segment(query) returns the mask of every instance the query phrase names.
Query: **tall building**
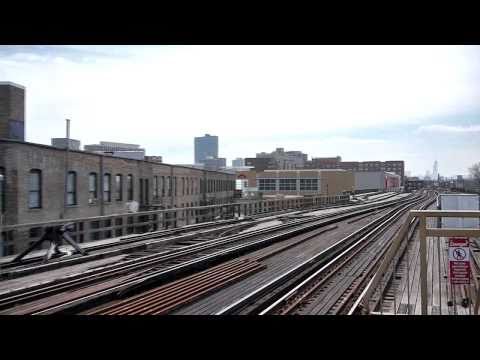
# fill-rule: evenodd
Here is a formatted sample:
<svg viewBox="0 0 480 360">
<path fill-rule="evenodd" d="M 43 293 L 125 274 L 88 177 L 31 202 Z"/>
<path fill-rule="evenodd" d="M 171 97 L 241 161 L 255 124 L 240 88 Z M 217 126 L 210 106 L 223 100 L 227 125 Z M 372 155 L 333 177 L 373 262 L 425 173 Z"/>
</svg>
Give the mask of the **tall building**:
<svg viewBox="0 0 480 360">
<path fill-rule="evenodd" d="M 209 157 L 214 159 L 218 158 L 218 136 L 211 136 L 210 134 L 206 134 L 202 137 L 194 137 L 194 159 L 195 163 L 202 163 Z"/>
<path fill-rule="evenodd" d="M 308 159 L 308 155 L 303 153 L 300 151 L 284 151 L 284 148 L 277 148 L 276 150 L 270 153 L 263 152 L 255 154 L 257 158 L 273 158 L 276 163 L 277 169 L 299 169 L 304 168 L 306 163 Z"/>
<path fill-rule="evenodd" d="M 144 160 L 145 156 L 145 149 L 139 147 L 141 145 L 101 141 L 100 144 L 85 145 L 84 150 L 86 151 L 119 157 L 130 159 Z"/>
<path fill-rule="evenodd" d="M 244 161 L 244 159 L 242 158 L 237 158 L 233 160 L 232 161 L 232 167 L 240 167 L 245 166 Z"/>
<path fill-rule="evenodd" d="M 25 141 L 25 87 L 11 82 L 0 82 L 0 138 Z"/>
<path fill-rule="evenodd" d="M 68 148 L 71 150 L 80 150 L 80 142 L 79 140 L 63 138 L 52 138 L 51 141 L 51 145 L 58 148 L 62 149 L 66 149 L 68 143 Z"/>
<path fill-rule="evenodd" d="M 435 160 L 433 165 L 432 180 L 437 181 L 438 181 L 438 175 L 439 177 L 438 170 L 438 162 L 439 161 Z"/>
</svg>

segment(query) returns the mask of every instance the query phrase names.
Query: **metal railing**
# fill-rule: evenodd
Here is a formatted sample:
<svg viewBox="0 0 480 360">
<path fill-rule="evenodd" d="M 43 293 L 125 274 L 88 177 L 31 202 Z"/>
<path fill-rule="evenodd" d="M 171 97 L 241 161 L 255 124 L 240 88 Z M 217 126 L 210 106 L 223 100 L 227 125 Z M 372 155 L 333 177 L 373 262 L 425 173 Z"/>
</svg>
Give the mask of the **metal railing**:
<svg viewBox="0 0 480 360">
<path fill-rule="evenodd" d="M 382 286 L 388 281 L 387 277 L 391 274 L 392 268 L 397 265 L 403 249 L 408 250 L 409 231 L 414 223 L 418 222 L 419 227 L 420 255 L 420 276 L 421 314 L 424 315 L 428 314 L 428 285 L 427 280 L 428 276 L 427 259 L 427 237 L 432 237 L 433 240 L 437 241 L 439 259 L 440 257 L 440 244 L 439 242 L 441 237 L 480 237 L 480 228 L 449 228 L 427 227 L 427 220 L 432 218 L 437 219 L 445 217 L 456 218 L 480 218 L 480 211 L 446 210 L 411 210 L 408 215 L 407 219 L 398 232 L 385 256 L 383 261 L 378 270 L 365 289 L 358 301 L 362 301 L 362 304 L 367 313 L 373 314 L 378 312 L 371 312 L 370 303 L 375 292 L 379 290 L 381 298 L 384 289 Z M 480 286 L 477 285 L 477 291 L 474 309 L 474 313 L 478 314 L 480 303 Z M 407 289 L 411 288 L 408 280 Z M 409 265 L 407 262 L 407 272 Z M 439 298 L 441 302 L 441 293 Z"/>
<path fill-rule="evenodd" d="M 116 237 L 127 237 L 131 235 L 211 221 L 238 218 L 287 210 L 304 209 L 318 207 L 331 204 L 335 205 L 348 203 L 350 195 L 337 195 L 335 196 L 320 196 L 307 198 L 263 200 L 191 207 L 163 209 L 130 213 L 114 214 L 102 216 L 55 220 L 42 222 L 17 224 L 13 225 L 2 225 L 0 229 L 1 243 L 27 246 L 41 237 L 46 227 L 61 225 L 67 223 L 73 223 L 71 235 L 74 240 L 80 243 Z M 21 249 L 16 249 L 11 255 L 18 253 Z"/>
</svg>

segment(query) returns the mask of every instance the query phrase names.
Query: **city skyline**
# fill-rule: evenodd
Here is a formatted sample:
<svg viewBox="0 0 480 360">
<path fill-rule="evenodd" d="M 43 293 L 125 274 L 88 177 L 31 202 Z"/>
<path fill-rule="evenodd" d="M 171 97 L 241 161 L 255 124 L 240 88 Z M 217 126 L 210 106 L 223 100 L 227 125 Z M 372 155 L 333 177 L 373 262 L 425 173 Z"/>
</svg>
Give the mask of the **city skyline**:
<svg viewBox="0 0 480 360">
<path fill-rule="evenodd" d="M 278 147 L 305 152 L 311 157 L 341 156 L 346 161 L 403 160 L 412 176 L 422 176 L 436 159 L 439 163 L 439 173 L 443 176 L 467 174 L 469 166 L 478 161 L 480 124 L 479 46 L 385 46 L 294 47 L 204 46 L 0 46 L 0 81 L 11 81 L 25 86 L 27 90 L 26 127 L 27 141 L 49 144 L 52 137 L 64 137 L 64 118 L 71 118 L 72 138 L 80 140 L 82 144 L 95 143 L 103 139 L 129 143 L 141 143 L 149 155 L 162 155 L 166 163 L 190 163 L 193 153 L 192 138 L 209 132 L 218 136 L 220 155 L 229 159 L 254 157 L 257 152 L 270 151 Z"/>
</svg>

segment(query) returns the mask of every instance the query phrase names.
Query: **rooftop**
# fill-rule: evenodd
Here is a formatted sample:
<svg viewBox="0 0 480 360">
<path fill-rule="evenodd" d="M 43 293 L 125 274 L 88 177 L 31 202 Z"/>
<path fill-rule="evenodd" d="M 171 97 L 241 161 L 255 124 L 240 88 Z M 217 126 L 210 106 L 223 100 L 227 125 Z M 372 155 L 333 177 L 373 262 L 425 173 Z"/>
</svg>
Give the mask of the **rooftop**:
<svg viewBox="0 0 480 360">
<path fill-rule="evenodd" d="M 12 86 L 25 90 L 25 86 L 8 81 L 0 81 L 0 85 L 8 85 Z"/>
</svg>

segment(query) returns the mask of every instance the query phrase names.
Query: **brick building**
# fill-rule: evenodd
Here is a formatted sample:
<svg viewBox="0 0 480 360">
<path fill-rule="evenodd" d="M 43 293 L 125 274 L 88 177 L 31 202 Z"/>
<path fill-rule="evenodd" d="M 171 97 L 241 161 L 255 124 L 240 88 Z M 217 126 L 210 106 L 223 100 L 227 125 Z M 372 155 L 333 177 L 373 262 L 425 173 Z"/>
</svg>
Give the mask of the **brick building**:
<svg viewBox="0 0 480 360">
<path fill-rule="evenodd" d="M 231 174 L 140 160 L 128 159 L 81 151 L 67 151 L 50 146 L 24 142 L 16 140 L 0 139 L 0 205 L 2 213 L 0 219 L 4 225 L 40 222 L 61 219 L 67 219 L 126 213 L 134 202 L 140 211 L 155 208 L 187 207 L 232 202 L 235 185 L 235 175 Z M 14 252 L 18 245 L 6 244 L 10 247 L 7 253 Z"/>
<path fill-rule="evenodd" d="M 263 158 L 272 159 L 275 164 L 275 169 L 291 169 L 304 168 L 305 165 L 308 159 L 308 155 L 303 153 L 300 151 L 285 151 L 284 148 L 277 148 L 276 150 L 270 153 L 261 152 L 256 154 L 256 158 Z"/>
<path fill-rule="evenodd" d="M 313 158 L 307 163 L 306 168 L 315 169 L 340 169 L 357 172 L 361 171 L 376 172 L 383 171 L 388 172 L 392 172 L 400 176 L 401 184 L 402 186 L 404 183 L 405 166 L 404 161 L 365 161 L 361 162 L 355 161 L 342 161 L 342 157 L 339 156 L 335 157 Z"/>
</svg>

